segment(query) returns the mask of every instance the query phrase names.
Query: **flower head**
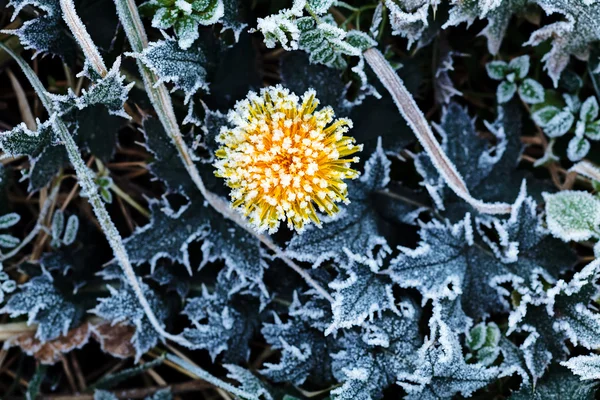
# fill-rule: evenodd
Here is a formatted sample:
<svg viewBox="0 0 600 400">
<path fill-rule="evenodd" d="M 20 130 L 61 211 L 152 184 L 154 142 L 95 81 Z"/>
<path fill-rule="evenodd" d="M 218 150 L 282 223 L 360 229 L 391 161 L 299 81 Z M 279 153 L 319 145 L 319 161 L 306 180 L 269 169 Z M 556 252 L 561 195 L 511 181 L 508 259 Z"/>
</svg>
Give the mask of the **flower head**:
<svg viewBox="0 0 600 400">
<path fill-rule="evenodd" d="M 319 102 L 311 88 L 301 98 L 279 85 L 261 90 L 260 94 L 251 91 L 246 99 L 238 102 L 227 118 L 234 128 L 223 127 L 217 140 L 222 145 L 217 151 L 216 176 L 226 179 L 226 184 L 232 189 L 230 194 L 234 207 L 239 209 L 260 232 L 268 229 L 271 233 L 277 230 L 281 220 L 287 220 L 288 226 L 300 231 L 310 220 L 320 227 L 320 220 L 316 209 L 331 216 L 339 211 L 338 202 L 348 203 L 346 179 L 356 179 L 360 173 L 350 168 L 350 162 L 358 162 L 358 157 L 346 158 L 362 149 L 362 145 L 355 145 L 354 138 L 343 135 L 353 126 L 350 120 L 341 118 L 334 121 L 334 110 L 329 106 L 315 112 Z"/>
</svg>

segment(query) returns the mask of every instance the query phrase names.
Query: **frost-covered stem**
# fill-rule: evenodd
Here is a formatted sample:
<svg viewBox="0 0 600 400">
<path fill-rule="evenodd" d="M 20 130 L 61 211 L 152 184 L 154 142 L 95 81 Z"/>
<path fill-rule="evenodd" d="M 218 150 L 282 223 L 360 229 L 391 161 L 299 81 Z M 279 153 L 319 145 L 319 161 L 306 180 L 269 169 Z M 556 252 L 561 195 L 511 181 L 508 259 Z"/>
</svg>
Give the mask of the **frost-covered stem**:
<svg viewBox="0 0 600 400">
<path fill-rule="evenodd" d="M 173 108 L 170 95 L 165 85 L 138 59 L 137 63 L 144 82 L 145 88 L 157 115 L 165 131 L 172 141 L 179 153 L 181 159 L 190 177 L 210 205 L 225 217 L 235 222 L 256 237 L 289 266 L 302 276 L 307 283 L 330 301 L 333 300 L 326 290 L 319 285 L 299 266 L 286 256 L 278 246 L 266 236 L 257 234 L 223 199 L 207 190 L 199 173 L 193 161 L 190 150 L 183 139 Z M 115 0 L 117 12 L 133 51 L 137 53 L 142 53 L 147 44 L 147 38 L 134 0 Z"/>
<path fill-rule="evenodd" d="M 177 356 L 172 354 L 167 354 L 166 359 L 172 362 L 190 372 L 199 378 L 238 397 L 242 399 L 253 400 L 260 400 L 257 396 L 251 393 L 246 392 L 212 375 L 208 372 L 196 366 L 191 364 Z"/>
<path fill-rule="evenodd" d="M 486 203 L 471 196 L 462 178 L 437 141 L 428 123 L 411 95 L 404 86 L 402 81 L 383 56 L 380 51 L 375 48 L 371 48 L 364 52 L 364 57 L 383 85 L 388 90 L 401 114 L 404 118 L 429 156 L 432 162 L 449 187 L 461 198 L 482 213 L 489 214 L 510 214 L 511 206 L 505 203 Z"/>
<path fill-rule="evenodd" d="M 45 201 L 41 209 L 37 220 L 36 225 L 28 235 L 22 240 L 20 244 L 9 252 L 5 254 L 0 255 L 0 262 L 4 261 L 11 258 L 15 255 L 34 239 L 37 235 L 43 228 L 43 223 L 57 194 L 59 190 L 59 185 L 56 185 L 53 189 L 50 194 Z"/>
<path fill-rule="evenodd" d="M 86 194 L 98 221 L 116 258 L 144 311 L 154 329 L 165 338 L 184 345 L 189 344 L 184 338 L 167 333 L 163 328 L 153 312 L 149 303 L 144 294 L 139 281 L 134 271 L 119 233 L 111 219 L 94 181 L 94 175 L 86 165 L 73 138 L 61 118 L 53 113 L 53 109 L 51 101 L 47 95 L 44 87 L 34 72 L 20 56 L 14 53 L 4 44 L 0 43 L 0 47 L 15 59 L 29 80 L 45 108 L 51 116 L 53 130 L 65 146 L 69 159 L 75 170 L 81 190 Z"/>
<path fill-rule="evenodd" d="M 72 0 L 60 0 L 60 4 L 63 14 L 63 18 L 81 47 L 87 59 L 93 67 L 101 76 L 105 76 L 108 72 L 105 64 L 97 48 L 94 44 L 85 27 L 76 12 L 74 4 Z"/>
<path fill-rule="evenodd" d="M 587 178 L 595 181 L 600 182 L 600 169 L 596 166 L 590 162 L 585 160 L 577 163 L 570 168 L 568 172 L 574 172 Z"/>
</svg>

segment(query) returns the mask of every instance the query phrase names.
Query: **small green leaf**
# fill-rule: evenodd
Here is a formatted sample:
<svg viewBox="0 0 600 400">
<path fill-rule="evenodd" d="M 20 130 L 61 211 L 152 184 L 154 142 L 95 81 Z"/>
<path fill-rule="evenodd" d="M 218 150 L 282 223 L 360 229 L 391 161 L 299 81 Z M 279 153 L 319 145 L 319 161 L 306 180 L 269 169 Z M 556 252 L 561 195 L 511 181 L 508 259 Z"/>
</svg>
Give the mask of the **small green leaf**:
<svg viewBox="0 0 600 400">
<path fill-rule="evenodd" d="M 570 141 L 567 148 L 567 155 L 569 159 L 574 162 L 580 160 L 585 157 L 588 153 L 591 147 L 590 143 L 585 137 L 579 136 L 574 136 Z"/>
<path fill-rule="evenodd" d="M 534 122 L 543 128 L 544 132 L 548 137 L 553 138 L 563 136 L 572 126 L 575 120 L 575 118 L 568 108 L 559 109 L 553 106 L 547 106 L 533 113 L 532 116 Z"/>
<path fill-rule="evenodd" d="M 533 79 L 527 78 L 519 85 L 519 94 L 523 101 L 529 104 L 536 104 L 540 103 L 544 101 L 544 89 L 542 85 Z"/>
<path fill-rule="evenodd" d="M 506 81 L 502 81 L 498 86 L 497 91 L 497 101 L 502 104 L 507 102 L 512 99 L 514 95 L 517 90 L 517 85 L 514 83 Z"/>
<path fill-rule="evenodd" d="M 469 336 L 466 342 L 467 347 L 472 350 L 477 350 L 481 348 L 485 344 L 486 340 L 487 331 L 485 323 L 480 323 L 471 329 Z"/>
<path fill-rule="evenodd" d="M 68 218 L 63 239 L 63 243 L 66 245 L 70 245 L 75 241 L 77 234 L 79 226 L 79 220 L 76 215 L 72 215 Z"/>
<path fill-rule="evenodd" d="M 20 241 L 21 240 L 11 235 L 5 234 L 1 234 L 0 237 L 0 247 L 9 248 L 7 249 L 13 248 L 19 245 Z"/>
<path fill-rule="evenodd" d="M 11 214 L 7 214 L 0 217 L 0 229 L 6 229 L 12 226 L 13 226 L 19 222 L 21 218 L 19 214 L 15 213 L 9 213 Z"/>
<path fill-rule="evenodd" d="M 554 236 L 565 241 L 581 241 L 586 240 L 596 235 L 596 231 L 600 222 L 600 200 L 586 191 L 563 191 L 553 194 L 543 193 L 546 204 L 546 219 L 549 230 Z"/>
<path fill-rule="evenodd" d="M 488 75 L 491 79 L 503 81 L 508 73 L 508 64 L 503 61 L 493 61 L 486 64 L 486 68 Z"/>
<path fill-rule="evenodd" d="M 64 230 L 64 213 L 60 210 L 58 210 L 54 213 L 52 221 L 51 228 L 52 237 L 55 239 L 59 239 L 61 236 Z"/>
<path fill-rule="evenodd" d="M 508 69 L 512 72 L 514 72 L 519 80 L 523 80 L 527 75 L 529 71 L 530 67 L 530 59 L 528 55 L 524 55 L 513 59 L 508 63 Z"/>
<path fill-rule="evenodd" d="M 595 96 L 591 96 L 584 101 L 581 107 L 580 112 L 580 119 L 586 122 L 590 122 L 595 120 L 598 116 L 599 112 L 599 106 Z"/>
</svg>

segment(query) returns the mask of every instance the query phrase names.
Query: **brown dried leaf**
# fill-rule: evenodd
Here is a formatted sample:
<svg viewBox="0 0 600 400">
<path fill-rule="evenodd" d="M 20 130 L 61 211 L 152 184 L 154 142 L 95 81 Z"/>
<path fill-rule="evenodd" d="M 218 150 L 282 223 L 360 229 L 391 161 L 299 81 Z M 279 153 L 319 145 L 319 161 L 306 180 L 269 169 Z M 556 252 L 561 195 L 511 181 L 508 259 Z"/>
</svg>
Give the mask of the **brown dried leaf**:
<svg viewBox="0 0 600 400">
<path fill-rule="evenodd" d="M 67 353 L 76 348 L 81 348 L 89 341 L 90 333 L 90 327 L 88 323 L 84 324 L 67 332 L 67 334 L 56 339 L 43 343 L 38 339 L 34 337 L 35 332 L 26 333 L 6 342 L 10 345 L 17 345 L 26 353 L 35 357 L 41 364 L 53 364 L 60 361 L 62 354 Z"/>
<path fill-rule="evenodd" d="M 125 324 L 111 325 L 110 321 L 91 326 L 91 329 L 94 339 L 99 342 L 103 351 L 115 357 L 122 358 L 126 358 L 135 356 L 135 349 L 130 341 L 135 332 L 135 327 Z"/>
</svg>

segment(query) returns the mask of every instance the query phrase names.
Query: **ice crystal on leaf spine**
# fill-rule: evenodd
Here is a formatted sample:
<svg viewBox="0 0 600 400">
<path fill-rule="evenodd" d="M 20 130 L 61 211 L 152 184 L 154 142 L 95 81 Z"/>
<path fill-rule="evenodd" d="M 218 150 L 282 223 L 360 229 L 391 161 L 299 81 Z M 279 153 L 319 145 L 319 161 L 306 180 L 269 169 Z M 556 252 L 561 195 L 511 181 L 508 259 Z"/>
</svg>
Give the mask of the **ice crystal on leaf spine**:
<svg viewBox="0 0 600 400">
<path fill-rule="evenodd" d="M 306 224 L 312 222 L 320 226 L 320 219 L 315 208 L 329 215 L 334 215 L 339 211 L 338 202 L 348 203 L 346 179 L 356 179 L 360 174 L 351 168 L 349 163 L 358 161 L 358 157 L 347 158 L 362 149 L 362 145 L 356 145 L 354 138 L 344 135 L 352 126 L 352 121 L 343 118 L 335 120 L 334 110 L 328 106 L 316 112 L 319 103 L 312 89 L 305 92 L 301 98 L 281 86 L 277 86 L 262 89 L 260 94 L 251 91 L 247 98 L 237 103 L 234 110 L 230 111 L 228 118 L 233 128 L 223 127 L 217 139 L 221 146 L 216 153 L 215 174 L 226 180 L 226 184 L 232 189 L 230 194 L 234 208 L 238 208 L 259 231 L 276 232 L 281 220 L 287 220 L 289 227 L 301 231 Z"/>
</svg>

